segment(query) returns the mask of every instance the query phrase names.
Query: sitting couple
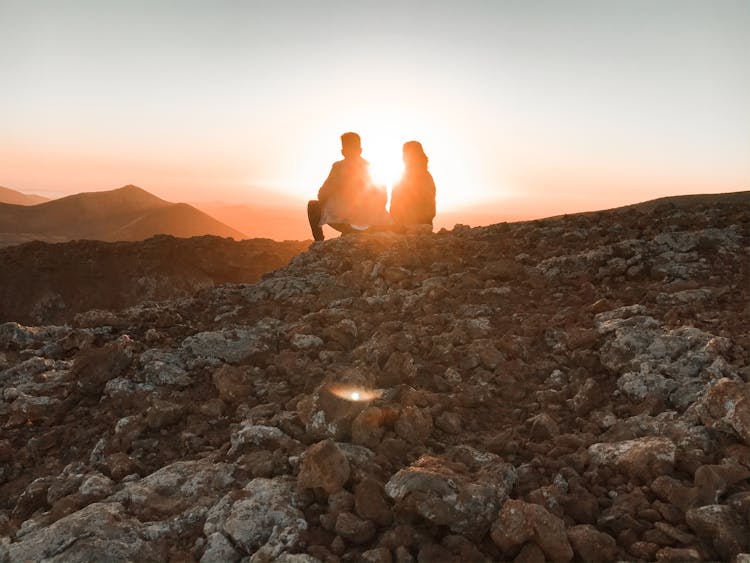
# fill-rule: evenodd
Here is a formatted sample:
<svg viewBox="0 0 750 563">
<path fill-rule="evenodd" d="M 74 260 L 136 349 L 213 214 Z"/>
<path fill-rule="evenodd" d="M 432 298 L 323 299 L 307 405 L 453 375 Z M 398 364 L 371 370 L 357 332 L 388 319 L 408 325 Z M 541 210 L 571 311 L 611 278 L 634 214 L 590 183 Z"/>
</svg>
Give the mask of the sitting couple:
<svg viewBox="0 0 750 563">
<path fill-rule="evenodd" d="M 384 186 L 375 185 L 369 173 L 369 163 L 360 156 L 362 151 L 360 137 L 357 133 L 349 132 L 341 136 L 343 160 L 334 163 L 328 176 L 318 192 L 318 199 L 308 202 L 308 216 L 315 241 L 324 241 L 322 226 L 327 224 L 344 234 L 364 230 L 385 230 L 394 225 L 398 227 L 420 224 L 431 224 L 435 214 L 435 187 L 433 179 L 427 168 L 428 159 L 418 141 L 411 141 L 404 144 L 403 155 L 405 170 L 401 180 L 393 187 L 390 210 L 390 215 L 386 210 L 387 193 Z"/>
</svg>

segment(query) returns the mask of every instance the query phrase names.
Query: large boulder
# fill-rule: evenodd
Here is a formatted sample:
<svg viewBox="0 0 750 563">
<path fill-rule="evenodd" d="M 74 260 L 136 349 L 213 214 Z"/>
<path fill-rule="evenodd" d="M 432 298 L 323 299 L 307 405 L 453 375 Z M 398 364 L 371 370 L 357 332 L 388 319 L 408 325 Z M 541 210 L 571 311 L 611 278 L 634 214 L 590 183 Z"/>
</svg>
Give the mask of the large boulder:
<svg viewBox="0 0 750 563">
<path fill-rule="evenodd" d="M 223 525 L 223 531 L 234 543 L 248 553 L 258 556 L 258 561 L 265 557 L 270 560 L 287 551 L 294 551 L 303 545 L 304 533 L 308 526 L 303 514 L 296 506 L 292 481 L 284 476 L 272 479 L 256 478 L 249 482 L 244 488 L 245 497 L 231 505 Z"/>
<path fill-rule="evenodd" d="M 656 477 L 673 471 L 676 453 L 676 446 L 670 439 L 656 436 L 648 436 L 646 437 L 613 443 L 599 443 L 589 446 L 588 451 L 592 464 L 613 468 L 640 482 L 649 482 Z"/>
<path fill-rule="evenodd" d="M 46 561 L 52 563 L 86 563 L 91 561 L 130 562 L 148 562 L 165 559 L 166 554 L 155 544 L 149 542 L 144 539 L 144 525 L 137 519 L 128 515 L 123 505 L 117 502 L 94 503 L 47 526 L 24 535 L 9 546 L 10 561 Z"/>
<path fill-rule="evenodd" d="M 396 504 L 396 510 L 415 513 L 434 524 L 447 526 L 452 531 L 479 537 L 487 531 L 498 510 L 507 497 L 516 479 L 515 471 L 511 465 L 502 462 L 497 456 L 464 446 L 455 449 L 444 456 L 423 456 L 410 466 L 397 472 L 386 484 L 385 491 Z"/>
<path fill-rule="evenodd" d="M 710 387 L 697 407 L 701 420 L 705 425 L 728 433 L 737 437 L 746 444 L 750 446 L 750 384 L 726 378 L 722 378 Z"/>
<path fill-rule="evenodd" d="M 505 556 L 512 556 L 528 542 L 533 542 L 541 549 L 549 560 L 565 562 L 570 561 L 573 557 L 573 552 L 566 531 L 564 521 L 550 513 L 543 506 L 518 500 L 510 499 L 505 502 L 497 518 L 492 526 L 491 538 Z"/>
</svg>

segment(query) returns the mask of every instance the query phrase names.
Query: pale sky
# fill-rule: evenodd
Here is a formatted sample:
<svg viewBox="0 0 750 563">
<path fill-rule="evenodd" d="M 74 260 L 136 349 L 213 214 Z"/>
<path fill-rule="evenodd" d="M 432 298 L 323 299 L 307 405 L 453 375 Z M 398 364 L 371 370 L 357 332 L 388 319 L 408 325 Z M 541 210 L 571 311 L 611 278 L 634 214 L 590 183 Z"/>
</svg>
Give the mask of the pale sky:
<svg viewBox="0 0 750 563">
<path fill-rule="evenodd" d="M 339 134 L 352 129 L 362 134 L 364 155 L 384 182 L 398 174 L 401 143 L 413 139 L 423 142 L 437 186 L 439 210 L 469 205 L 535 207 L 564 212 L 610 207 L 665 195 L 750 190 L 750 0 L 500 0 L 447 2 L 276 1 L 0 0 L 0 186 L 51 196 L 137 185 L 171 201 L 273 202 L 275 193 L 301 200 L 312 198 L 339 154 Z"/>
</svg>

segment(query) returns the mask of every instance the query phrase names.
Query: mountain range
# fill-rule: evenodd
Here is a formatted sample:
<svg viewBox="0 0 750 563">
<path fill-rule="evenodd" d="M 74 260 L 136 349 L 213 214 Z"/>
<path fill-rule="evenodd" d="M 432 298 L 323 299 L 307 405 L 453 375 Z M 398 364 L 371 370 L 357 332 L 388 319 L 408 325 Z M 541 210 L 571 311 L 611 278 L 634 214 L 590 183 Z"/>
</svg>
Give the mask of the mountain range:
<svg viewBox="0 0 750 563">
<path fill-rule="evenodd" d="M 42 196 L 31 194 L 27 194 L 8 188 L 0 186 L 0 203 L 19 205 L 34 205 L 48 201 L 50 200 Z"/>
<path fill-rule="evenodd" d="M 129 241 L 142 240 L 158 234 L 165 234 L 181 237 L 211 235 L 244 239 L 245 235 L 188 204 L 165 201 L 136 186 L 129 185 L 110 191 L 81 193 L 33 205 L 29 199 L 27 204 L 13 203 L 0 203 L 0 247 L 35 240 L 58 242 L 81 239 L 89 239 L 107 241 Z M 20 193 L 9 190 L 11 196 Z M 14 196 L 15 201 L 22 201 L 18 196 Z"/>
</svg>

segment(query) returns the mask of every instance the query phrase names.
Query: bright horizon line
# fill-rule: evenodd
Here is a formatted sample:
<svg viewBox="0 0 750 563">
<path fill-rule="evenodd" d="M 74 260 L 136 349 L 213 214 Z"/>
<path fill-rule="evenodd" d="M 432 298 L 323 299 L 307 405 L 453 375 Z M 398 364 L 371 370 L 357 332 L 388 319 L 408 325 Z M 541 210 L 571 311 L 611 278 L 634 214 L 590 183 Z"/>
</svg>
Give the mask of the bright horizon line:
<svg viewBox="0 0 750 563">
<path fill-rule="evenodd" d="M 33 195 L 47 198 L 51 201 L 81 194 L 113 191 L 130 186 L 134 186 L 170 203 L 185 203 L 196 206 L 205 205 L 241 206 L 284 210 L 297 208 L 310 198 L 302 196 L 296 197 L 286 192 L 277 192 L 273 189 L 258 187 L 247 189 L 248 193 L 260 191 L 269 196 L 281 198 L 280 204 L 269 201 L 253 202 L 251 197 L 244 200 L 224 199 L 213 199 L 209 200 L 196 198 L 176 199 L 161 194 L 165 190 L 147 188 L 133 183 L 126 183 L 116 187 L 74 191 L 63 193 L 59 190 L 21 189 L 4 184 L 0 186 L 16 191 L 25 195 Z M 488 216 L 497 215 L 514 217 L 535 215 L 527 205 L 534 202 L 533 194 L 529 193 L 525 197 L 517 192 L 500 198 L 489 199 L 476 203 L 439 209 L 439 214 L 464 214 L 476 216 Z M 698 195 L 715 195 L 750 191 L 749 187 L 739 187 L 733 190 L 684 192 L 680 191 L 655 193 L 644 199 L 636 196 L 626 201 L 621 201 L 602 207 L 593 207 L 589 205 L 581 205 L 582 200 L 576 200 L 565 204 L 560 200 L 549 206 L 543 205 L 541 211 L 544 217 L 551 216 L 546 213 L 560 214 L 581 213 L 600 210 L 606 210 L 665 198 Z M 526 204 L 521 208 L 504 213 L 499 213 L 493 208 L 503 206 L 513 202 Z M 556 212 L 550 210 L 560 207 Z"/>
</svg>

